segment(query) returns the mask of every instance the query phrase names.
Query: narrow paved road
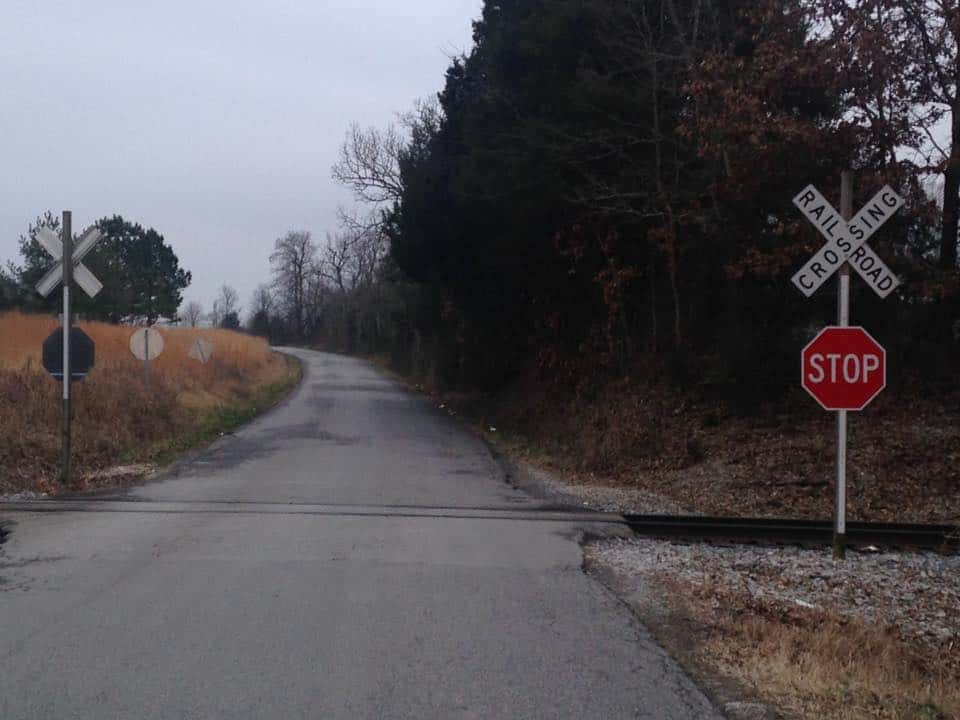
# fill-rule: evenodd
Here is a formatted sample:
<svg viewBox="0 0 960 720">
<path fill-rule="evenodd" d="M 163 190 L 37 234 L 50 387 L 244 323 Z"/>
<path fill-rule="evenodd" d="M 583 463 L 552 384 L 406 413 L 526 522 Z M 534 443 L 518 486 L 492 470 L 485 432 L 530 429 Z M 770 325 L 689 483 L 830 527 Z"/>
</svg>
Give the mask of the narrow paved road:
<svg viewBox="0 0 960 720">
<path fill-rule="evenodd" d="M 186 463 L 169 477 L 114 496 L 50 503 L 0 504 L 0 520 L 15 523 L 0 556 L 0 718 L 592 718 L 719 718 L 708 702 L 613 596 L 581 572 L 580 534 L 611 529 L 603 517 L 557 513 L 506 485 L 482 443 L 440 412 L 358 360 L 297 350 L 307 370 L 303 385 L 286 404 Z"/>
</svg>

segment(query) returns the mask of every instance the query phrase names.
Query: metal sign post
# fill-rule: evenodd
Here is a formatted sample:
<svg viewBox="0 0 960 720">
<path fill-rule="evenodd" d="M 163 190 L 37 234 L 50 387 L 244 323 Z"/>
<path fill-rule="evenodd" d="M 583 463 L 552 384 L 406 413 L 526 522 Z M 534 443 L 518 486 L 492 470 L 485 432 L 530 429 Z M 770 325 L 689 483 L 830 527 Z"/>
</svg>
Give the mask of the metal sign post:
<svg viewBox="0 0 960 720">
<path fill-rule="evenodd" d="M 70 364 L 70 335 L 71 325 L 70 290 L 72 279 L 72 264 L 71 260 L 73 253 L 72 230 L 72 212 L 63 210 L 62 219 L 63 267 L 63 390 L 62 394 L 63 404 L 61 482 L 67 484 L 70 478 L 71 440 L 71 386 L 72 380 Z"/>
<path fill-rule="evenodd" d="M 847 449 L 847 409 L 837 410 L 836 422 L 837 444 L 835 502 L 835 516 L 833 544 L 833 554 L 836 559 L 844 559 L 846 549 L 846 471 Z M 844 263 L 838 273 L 838 327 L 848 327 L 850 315 L 850 267 L 848 263 Z M 841 216 L 844 222 L 849 221 L 852 215 L 852 173 L 848 170 L 843 170 L 841 177 Z"/>
<path fill-rule="evenodd" d="M 899 284 L 899 279 L 867 245 L 867 240 L 904 204 L 904 200 L 887 185 L 854 217 L 852 212 L 853 176 L 849 170 L 844 170 L 841 177 L 841 212 L 837 212 L 811 184 L 794 198 L 793 202 L 828 241 L 794 276 L 791 281 L 806 297 L 810 297 L 836 272 L 838 277 L 837 327 L 848 328 L 850 319 L 850 280 L 852 267 L 881 298 L 886 298 Z M 833 552 L 836 559 L 844 559 L 846 547 L 846 483 L 848 411 L 862 409 L 862 406 L 837 407 L 836 426 L 837 442 L 835 496 L 835 515 Z"/>
<path fill-rule="evenodd" d="M 73 376 L 71 369 L 71 285 L 75 280 L 92 299 L 100 292 L 103 284 L 80 262 L 93 248 L 102 236 L 96 229 L 89 230 L 74 247 L 72 231 L 72 212 L 63 210 L 62 218 L 61 239 L 46 227 L 36 231 L 36 239 L 57 262 L 38 284 L 36 289 L 45 298 L 62 282 L 63 291 L 63 355 L 62 359 L 63 387 L 62 396 L 63 408 L 61 482 L 69 482 L 71 471 L 71 383 Z"/>
</svg>

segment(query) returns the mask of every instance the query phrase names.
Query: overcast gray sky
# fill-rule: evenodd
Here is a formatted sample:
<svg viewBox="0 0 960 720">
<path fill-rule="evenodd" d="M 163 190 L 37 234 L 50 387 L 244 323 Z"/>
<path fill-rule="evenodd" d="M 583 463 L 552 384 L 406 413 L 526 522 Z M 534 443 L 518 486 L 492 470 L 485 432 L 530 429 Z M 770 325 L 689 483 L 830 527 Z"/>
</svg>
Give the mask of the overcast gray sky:
<svg viewBox="0 0 960 720">
<path fill-rule="evenodd" d="M 184 298 L 200 300 L 208 310 L 220 285 L 234 285 L 246 305 L 255 286 L 269 278 L 268 257 L 274 239 L 292 228 L 306 228 L 317 237 L 334 228 L 337 205 L 350 205 L 350 196 L 330 179 L 330 169 L 350 122 L 383 126 L 418 99 L 441 90 L 449 57 L 470 48 L 471 20 L 478 15 L 483 0 L 154 0 L 2 0 L 0 7 L 0 261 L 16 258 L 18 237 L 43 210 L 73 210 L 75 229 L 113 212 L 162 232 L 194 279 Z"/>
</svg>

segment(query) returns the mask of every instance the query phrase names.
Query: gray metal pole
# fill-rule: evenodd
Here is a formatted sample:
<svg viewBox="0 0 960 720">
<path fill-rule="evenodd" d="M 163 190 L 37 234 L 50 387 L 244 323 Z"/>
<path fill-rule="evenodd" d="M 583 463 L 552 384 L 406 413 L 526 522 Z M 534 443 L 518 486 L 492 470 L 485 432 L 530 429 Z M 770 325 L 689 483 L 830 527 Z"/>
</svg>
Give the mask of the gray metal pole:
<svg viewBox="0 0 960 720">
<path fill-rule="evenodd" d="M 61 480 L 63 484 L 69 483 L 71 474 L 71 381 L 72 383 L 70 355 L 71 317 L 70 295 L 72 280 L 72 256 L 73 252 L 72 229 L 72 212 L 63 210 L 62 219 L 62 236 L 63 252 L 62 256 L 63 276 L 63 388 L 62 457 Z"/>
<path fill-rule="evenodd" d="M 837 443 L 835 509 L 835 523 L 833 545 L 833 554 L 835 559 L 841 560 L 845 559 L 846 543 L 846 483 L 848 415 L 846 410 L 838 410 L 837 415 Z M 838 327 L 849 327 L 850 307 L 850 266 L 845 262 L 838 272 Z M 841 215 L 846 222 L 852 218 L 853 175 L 851 171 L 844 170 L 841 179 Z"/>
<path fill-rule="evenodd" d="M 149 344 L 150 330 L 148 326 L 144 333 L 144 349 L 145 357 L 144 362 L 145 384 L 149 388 L 150 382 L 150 359 Z"/>
</svg>

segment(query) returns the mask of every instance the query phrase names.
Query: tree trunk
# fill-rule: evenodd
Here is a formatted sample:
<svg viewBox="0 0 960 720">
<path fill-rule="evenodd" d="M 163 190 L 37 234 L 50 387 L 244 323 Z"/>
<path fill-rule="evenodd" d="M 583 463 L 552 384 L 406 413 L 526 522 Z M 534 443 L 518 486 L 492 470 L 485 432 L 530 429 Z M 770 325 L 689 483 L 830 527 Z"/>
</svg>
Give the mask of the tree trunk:
<svg viewBox="0 0 960 720">
<path fill-rule="evenodd" d="M 652 354 L 657 355 L 659 348 L 657 306 L 656 281 L 656 270 L 654 262 L 654 250 L 651 246 L 648 275 L 650 284 L 651 297 L 650 299 L 651 321 L 651 344 L 650 349 Z"/>
<path fill-rule="evenodd" d="M 674 315 L 674 321 L 673 326 L 675 347 L 679 350 L 683 343 L 681 325 L 681 304 L 678 286 L 678 276 L 676 245 L 676 237 L 671 238 L 669 273 L 673 303 Z"/>
<path fill-rule="evenodd" d="M 956 269 L 957 259 L 958 224 L 960 205 L 960 107 L 954 107 L 952 111 L 952 125 L 951 154 L 944 173 L 944 191 L 942 225 L 940 249 L 940 267 L 949 270 Z"/>
</svg>

